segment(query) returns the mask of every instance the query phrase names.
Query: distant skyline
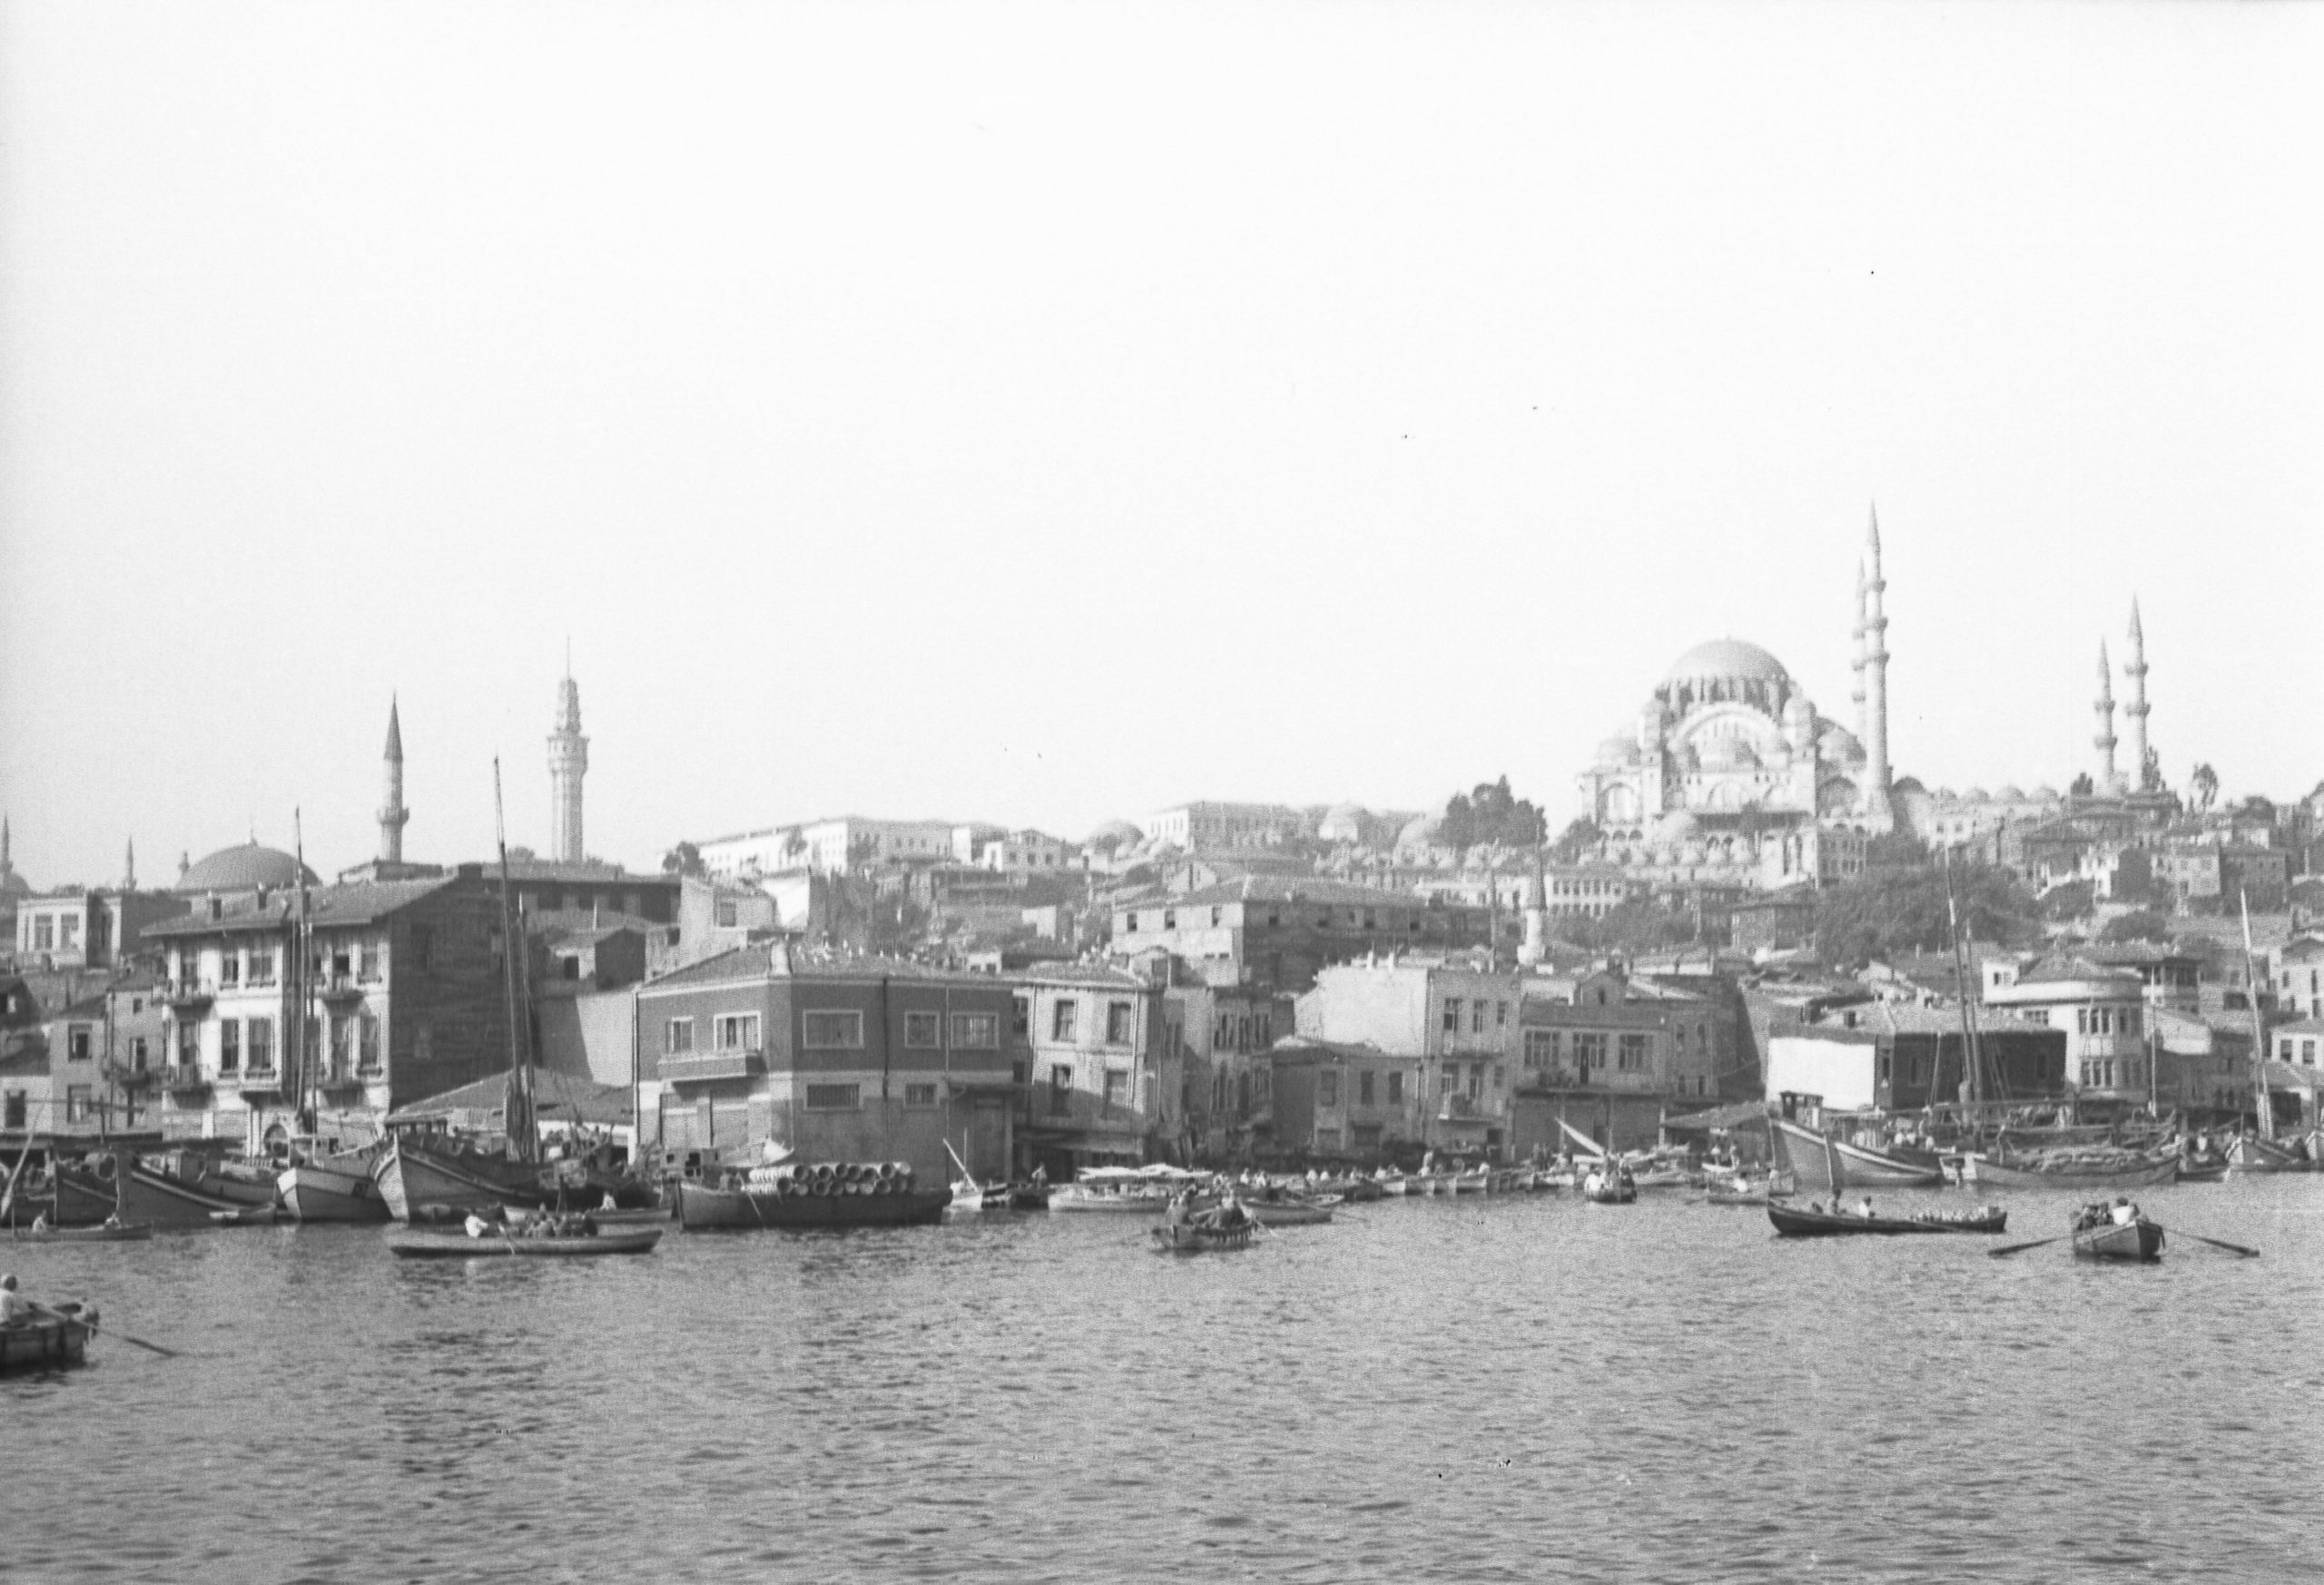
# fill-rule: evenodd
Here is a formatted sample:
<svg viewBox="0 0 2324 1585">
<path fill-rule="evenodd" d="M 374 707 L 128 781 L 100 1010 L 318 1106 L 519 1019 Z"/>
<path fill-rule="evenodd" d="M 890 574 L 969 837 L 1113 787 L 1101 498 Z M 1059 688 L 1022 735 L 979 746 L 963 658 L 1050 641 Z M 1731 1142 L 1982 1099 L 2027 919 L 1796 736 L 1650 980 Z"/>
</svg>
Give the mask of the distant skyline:
<svg viewBox="0 0 2324 1585">
<path fill-rule="evenodd" d="M 504 759 L 510 841 L 550 852 L 548 740 L 568 635 L 589 751 L 586 830 L 593 853 L 647 869 L 675 842 L 842 812 L 1031 824 L 1067 837 L 1194 797 L 1420 809 L 1502 773 L 1561 824 L 1581 808 L 1574 780 L 1685 649 L 1718 635 L 1758 643 L 1846 724 L 1856 547 L 1876 501 L 1886 549 L 1895 770 L 1934 786 L 2064 785 L 2090 767 L 2099 645 L 2121 663 L 2133 596 L 2145 620 L 2152 739 L 2173 786 L 2208 761 L 2229 795 L 2300 796 L 2324 774 L 2308 697 L 2324 647 L 2308 606 L 2324 580 L 2324 320 L 2316 277 L 2324 21 L 2314 7 L 1559 6 L 608 5 L 138 7 L 98 2 L 0 8 L 0 787 L 18 870 L 40 885 L 113 881 L 131 838 L 146 883 L 252 833 L 331 872 L 372 854 L 389 696 L 400 699 L 410 858 L 451 862 L 492 851 L 491 757 Z"/>
</svg>

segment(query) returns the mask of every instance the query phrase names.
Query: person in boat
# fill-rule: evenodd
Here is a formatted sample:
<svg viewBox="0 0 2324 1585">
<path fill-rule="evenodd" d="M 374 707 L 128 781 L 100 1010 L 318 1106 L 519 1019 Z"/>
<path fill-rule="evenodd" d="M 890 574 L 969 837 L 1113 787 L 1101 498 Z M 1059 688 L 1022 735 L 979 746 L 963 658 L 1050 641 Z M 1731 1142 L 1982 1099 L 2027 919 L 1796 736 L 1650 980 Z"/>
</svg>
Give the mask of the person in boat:
<svg viewBox="0 0 2324 1585">
<path fill-rule="evenodd" d="M 2138 1207 L 2123 1196 L 2118 1196 L 2109 1212 L 2110 1221 L 2118 1226 L 2126 1226 L 2135 1222 L 2139 1216 Z"/>
<path fill-rule="evenodd" d="M 0 1274 L 0 1326 L 13 1326 L 24 1324 L 33 1318 L 33 1304 L 17 1291 L 17 1280 L 13 1274 Z"/>
<path fill-rule="evenodd" d="M 48 1232 L 50 1226 L 46 1211 L 43 1210 L 36 1215 L 31 1226 L 31 1231 L 35 1236 L 41 1236 Z"/>
<path fill-rule="evenodd" d="M 1867 1195 L 1862 1198 L 1859 1207 L 1859 1213 L 1866 1220 L 1874 1219 L 1875 1214 L 1873 1198 Z"/>
</svg>

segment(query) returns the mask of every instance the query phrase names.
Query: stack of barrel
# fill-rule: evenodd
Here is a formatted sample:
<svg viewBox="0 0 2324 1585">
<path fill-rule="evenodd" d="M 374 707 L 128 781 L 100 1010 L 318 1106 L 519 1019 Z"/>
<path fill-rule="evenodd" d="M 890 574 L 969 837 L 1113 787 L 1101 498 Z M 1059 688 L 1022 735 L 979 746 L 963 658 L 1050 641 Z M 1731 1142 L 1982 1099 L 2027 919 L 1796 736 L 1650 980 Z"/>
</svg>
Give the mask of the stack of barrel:
<svg viewBox="0 0 2324 1585">
<path fill-rule="evenodd" d="M 909 1162 L 825 1163 L 752 1167 L 746 1176 L 751 1189 L 763 1194 L 771 1191 L 780 1196 L 819 1196 L 868 1195 L 886 1196 L 909 1192 L 912 1188 L 913 1168 Z"/>
</svg>

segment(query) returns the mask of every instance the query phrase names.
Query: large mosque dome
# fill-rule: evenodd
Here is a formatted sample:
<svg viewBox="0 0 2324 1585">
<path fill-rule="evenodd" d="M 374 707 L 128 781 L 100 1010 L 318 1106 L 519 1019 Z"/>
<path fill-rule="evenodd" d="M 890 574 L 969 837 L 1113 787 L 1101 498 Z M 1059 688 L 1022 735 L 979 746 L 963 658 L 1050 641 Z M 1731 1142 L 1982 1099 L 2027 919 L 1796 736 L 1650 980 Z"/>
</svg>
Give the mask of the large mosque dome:
<svg viewBox="0 0 2324 1585">
<path fill-rule="evenodd" d="M 311 870 L 303 871 L 293 855 L 252 842 L 214 852 L 183 871 L 171 891 L 181 895 L 251 891 L 261 888 L 280 889 L 300 883 L 320 884 Z"/>
<path fill-rule="evenodd" d="M 1666 674 L 1666 683 L 1730 679 L 1786 684 L 1789 679 L 1786 669 L 1771 654 L 1758 645 L 1735 638 L 1722 638 L 1698 645 L 1682 655 Z"/>
</svg>

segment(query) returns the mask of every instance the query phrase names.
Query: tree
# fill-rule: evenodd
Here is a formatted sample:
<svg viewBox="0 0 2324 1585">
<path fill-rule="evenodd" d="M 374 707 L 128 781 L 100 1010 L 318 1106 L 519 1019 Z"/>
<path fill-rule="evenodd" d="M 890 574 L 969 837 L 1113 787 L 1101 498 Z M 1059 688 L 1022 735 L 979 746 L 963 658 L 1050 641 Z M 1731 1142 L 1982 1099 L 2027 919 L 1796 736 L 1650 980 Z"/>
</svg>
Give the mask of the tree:
<svg viewBox="0 0 2324 1585">
<path fill-rule="evenodd" d="M 1514 797 L 1505 773 L 1494 783 L 1480 783 L 1468 794 L 1455 793 L 1447 802 L 1441 828 L 1443 843 L 1456 850 L 1492 843 L 1512 846 L 1532 846 L 1545 840 L 1545 822 L 1535 804 Z"/>
<path fill-rule="evenodd" d="M 2196 764 L 2191 775 L 2190 787 L 2193 793 L 2198 813 L 2207 812 L 2218 795 L 2219 779 L 2213 768 L 2207 763 Z"/>
<path fill-rule="evenodd" d="M 2042 895 L 2039 904 L 2043 919 L 2056 922 L 2066 922 L 2083 918 L 2091 912 L 2095 901 L 2095 887 L 2091 881 L 2076 881 L 2054 886 Z"/>
<path fill-rule="evenodd" d="M 2168 921 L 2162 916 L 2147 910 L 2137 910 L 2116 917 L 2106 923 L 2100 934 L 2100 940 L 2110 943 L 2141 941 L 2168 944 L 2171 938 Z"/>
<path fill-rule="evenodd" d="M 665 872 L 682 876 L 703 877 L 706 872 L 697 847 L 693 842 L 682 841 L 662 857 L 662 868 Z"/>
<path fill-rule="evenodd" d="M 1619 951 L 1631 956 L 1688 942 L 1696 939 L 1695 922 L 1691 917 L 1645 900 L 1621 903 L 1598 918 L 1578 915 L 1561 917 L 1552 925 L 1552 933 L 1560 940 L 1591 951 Z"/>
<path fill-rule="evenodd" d="M 1815 923 L 1816 948 L 1826 963 L 1839 967 L 1916 951 L 1944 950 L 1949 944 L 1947 872 L 1937 867 L 1924 865 L 1916 868 L 1868 871 L 1855 880 L 1825 891 L 1818 901 Z M 1984 866 L 1956 866 L 1951 871 L 1950 888 L 1962 928 L 1984 942 L 2012 943 L 2026 939 L 2037 930 L 2038 904 L 2005 871 Z"/>
<path fill-rule="evenodd" d="M 1867 842 L 1866 861 L 1868 869 L 1908 869 L 1925 865 L 1929 859 L 1929 851 L 1925 842 L 1909 832 L 1898 831 L 1874 835 Z"/>
<path fill-rule="evenodd" d="M 1599 845 L 1602 833 L 1595 822 L 1588 816 L 1580 816 L 1571 821 L 1551 847 L 1549 856 L 1551 861 L 1562 864 L 1572 864 L 1580 861 L 1583 854 Z"/>
<path fill-rule="evenodd" d="M 2069 793 L 2076 795 L 2090 795 L 2094 790 L 2093 778 L 2086 772 L 2077 773 L 2069 785 Z"/>
</svg>

